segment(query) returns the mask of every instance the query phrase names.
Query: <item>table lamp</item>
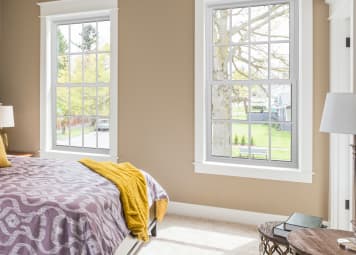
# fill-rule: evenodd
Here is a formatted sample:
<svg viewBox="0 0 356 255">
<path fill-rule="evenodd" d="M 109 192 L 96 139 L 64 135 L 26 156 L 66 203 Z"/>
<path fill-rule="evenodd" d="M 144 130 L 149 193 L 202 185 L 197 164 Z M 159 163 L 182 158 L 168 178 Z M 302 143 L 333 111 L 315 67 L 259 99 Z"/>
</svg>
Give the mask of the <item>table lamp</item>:
<svg viewBox="0 0 356 255">
<path fill-rule="evenodd" d="M 355 201 L 354 208 L 356 205 L 356 191 L 355 187 L 356 183 L 356 94 L 348 93 L 328 93 L 326 97 L 320 128 L 321 133 L 322 132 L 340 134 L 346 134 L 353 135 L 353 144 L 351 145 L 353 154 L 353 158 L 354 182 L 353 192 Z M 355 221 L 356 217 L 354 215 L 354 219 L 352 223 L 355 228 Z M 356 243 L 355 238 L 351 238 L 353 243 Z M 356 208 L 354 213 L 356 213 Z"/>
<path fill-rule="evenodd" d="M 0 105 L 0 135 L 2 136 L 5 147 L 6 149 L 8 146 L 8 141 L 7 134 L 4 132 L 4 128 L 13 127 L 14 127 L 14 121 L 13 106 L 5 106 L 1 104 Z"/>
</svg>

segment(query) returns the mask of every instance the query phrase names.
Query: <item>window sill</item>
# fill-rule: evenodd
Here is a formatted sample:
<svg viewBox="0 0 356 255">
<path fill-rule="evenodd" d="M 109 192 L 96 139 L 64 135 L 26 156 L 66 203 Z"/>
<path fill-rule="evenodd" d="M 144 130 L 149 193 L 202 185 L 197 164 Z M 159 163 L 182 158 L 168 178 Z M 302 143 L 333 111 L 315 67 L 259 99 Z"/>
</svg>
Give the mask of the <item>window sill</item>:
<svg viewBox="0 0 356 255">
<path fill-rule="evenodd" d="M 246 178 L 263 179 L 281 181 L 293 182 L 308 183 L 312 183 L 313 172 L 309 170 L 304 169 L 304 170 L 293 168 L 265 167 L 267 166 L 240 165 L 215 162 L 204 161 L 202 162 L 194 162 L 194 169 L 196 173 L 217 175 L 242 177 Z"/>
<path fill-rule="evenodd" d="M 66 151 L 54 150 L 49 150 L 47 151 L 40 151 L 40 157 L 53 159 L 72 160 L 79 160 L 83 158 L 90 158 L 94 160 L 101 161 L 110 161 L 117 162 L 119 157 L 106 154 L 89 153 L 79 152 Z"/>
</svg>

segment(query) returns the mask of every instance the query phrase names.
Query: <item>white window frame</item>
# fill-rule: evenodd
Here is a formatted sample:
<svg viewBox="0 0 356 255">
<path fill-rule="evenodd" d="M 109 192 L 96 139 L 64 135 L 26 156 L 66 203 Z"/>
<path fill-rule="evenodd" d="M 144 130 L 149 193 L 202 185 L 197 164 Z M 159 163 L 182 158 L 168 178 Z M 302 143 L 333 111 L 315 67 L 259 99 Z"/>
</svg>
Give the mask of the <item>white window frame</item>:
<svg viewBox="0 0 356 255">
<path fill-rule="evenodd" d="M 41 10 L 41 82 L 40 90 L 41 110 L 40 139 L 41 137 L 40 147 L 40 157 L 57 158 L 77 160 L 83 157 L 89 157 L 99 160 L 105 160 L 118 161 L 118 127 L 117 123 L 118 101 L 118 15 L 117 0 L 62 0 L 58 1 L 38 3 Z M 58 150 L 56 144 L 54 144 L 54 117 L 53 105 L 55 102 L 53 90 L 52 75 L 57 73 L 53 71 L 53 61 L 57 62 L 55 50 L 52 49 L 56 45 L 54 33 L 57 24 L 63 22 L 97 19 L 104 17 L 109 18 L 111 25 L 111 52 L 110 73 L 111 77 L 110 86 L 110 133 L 109 137 L 110 143 L 110 150 L 94 150 L 85 148 L 72 150 L 69 146 L 67 150 Z"/>
<path fill-rule="evenodd" d="M 313 172 L 312 170 L 313 110 L 313 6 L 313 2 L 309 0 L 290 0 L 298 2 L 299 21 L 298 26 L 298 70 L 297 108 L 298 130 L 297 141 L 298 149 L 297 151 L 298 155 L 297 168 L 268 166 L 251 164 L 240 164 L 225 162 L 212 161 L 207 155 L 207 133 L 208 129 L 207 125 L 206 88 L 206 72 L 207 68 L 206 63 L 206 50 L 207 44 L 206 39 L 206 28 L 205 24 L 208 11 L 208 6 L 219 4 L 224 5 L 238 2 L 249 2 L 245 0 L 195 0 L 195 157 L 194 168 L 196 173 L 222 175 L 273 180 L 312 183 Z"/>
</svg>

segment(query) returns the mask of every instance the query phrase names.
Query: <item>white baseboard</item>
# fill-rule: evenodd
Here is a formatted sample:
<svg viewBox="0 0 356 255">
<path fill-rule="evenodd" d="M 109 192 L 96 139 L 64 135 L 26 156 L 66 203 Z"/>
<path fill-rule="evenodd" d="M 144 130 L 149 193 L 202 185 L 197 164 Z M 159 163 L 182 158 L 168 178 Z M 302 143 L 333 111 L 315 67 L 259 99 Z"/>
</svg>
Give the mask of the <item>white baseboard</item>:
<svg viewBox="0 0 356 255">
<path fill-rule="evenodd" d="M 284 221 L 289 217 L 287 216 L 261 213 L 248 211 L 231 209 L 216 207 L 201 205 L 185 203 L 170 201 L 168 208 L 168 214 L 180 215 L 185 216 L 207 219 L 212 220 L 224 221 L 236 223 L 240 223 L 250 225 L 258 225 L 264 223 L 268 221 Z"/>
</svg>

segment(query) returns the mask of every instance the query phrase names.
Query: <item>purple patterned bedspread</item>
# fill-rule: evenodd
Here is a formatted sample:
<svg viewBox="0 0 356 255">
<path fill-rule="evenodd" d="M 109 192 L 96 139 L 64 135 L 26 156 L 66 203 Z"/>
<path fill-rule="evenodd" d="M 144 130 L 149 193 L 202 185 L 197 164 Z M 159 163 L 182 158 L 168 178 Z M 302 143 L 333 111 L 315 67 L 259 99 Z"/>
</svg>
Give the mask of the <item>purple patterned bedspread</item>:
<svg viewBox="0 0 356 255">
<path fill-rule="evenodd" d="M 11 157 L 12 167 L 0 169 L 0 254 L 19 254 L 23 255 L 50 254 L 114 254 L 116 249 L 129 232 L 124 220 L 118 189 L 109 181 L 77 162 L 53 160 L 36 158 L 29 158 Z M 147 173 L 143 172 L 146 176 L 150 205 L 155 200 L 168 197 L 163 188 Z"/>
</svg>

